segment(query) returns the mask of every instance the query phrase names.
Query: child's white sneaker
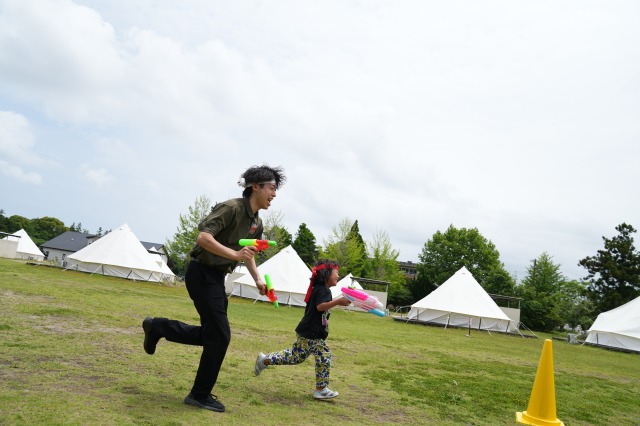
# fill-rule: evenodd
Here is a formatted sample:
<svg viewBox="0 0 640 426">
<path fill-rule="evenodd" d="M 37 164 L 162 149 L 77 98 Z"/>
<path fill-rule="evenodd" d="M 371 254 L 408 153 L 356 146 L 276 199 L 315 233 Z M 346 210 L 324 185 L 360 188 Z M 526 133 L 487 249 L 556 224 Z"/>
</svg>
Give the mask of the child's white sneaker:
<svg viewBox="0 0 640 426">
<path fill-rule="evenodd" d="M 317 399 L 329 399 L 337 397 L 339 394 L 338 392 L 330 390 L 327 386 L 321 390 L 315 390 L 313 394 L 314 398 Z"/>
<path fill-rule="evenodd" d="M 267 367 L 264 363 L 265 358 L 266 360 L 266 356 L 264 353 L 260 352 L 257 357 L 255 365 L 255 375 L 258 376 L 263 370 L 267 368 Z"/>
</svg>

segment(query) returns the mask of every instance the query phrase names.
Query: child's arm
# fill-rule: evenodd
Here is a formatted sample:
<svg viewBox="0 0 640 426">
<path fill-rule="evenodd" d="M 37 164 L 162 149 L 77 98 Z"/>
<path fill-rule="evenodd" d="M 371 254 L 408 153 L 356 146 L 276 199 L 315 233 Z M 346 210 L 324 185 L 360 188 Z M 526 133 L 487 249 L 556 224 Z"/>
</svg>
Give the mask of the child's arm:
<svg viewBox="0 0 640 426">
<path fill-rule="evenodd" d="M 327 311 L 328 310 L 334 307 L 339 305 L 343 306 L 347 306 L 352 303 L 346 298 L 342 296 L 327 302 L 324 302 L 317 305 L 317 310 L 321 312 Z"/>
</svg>

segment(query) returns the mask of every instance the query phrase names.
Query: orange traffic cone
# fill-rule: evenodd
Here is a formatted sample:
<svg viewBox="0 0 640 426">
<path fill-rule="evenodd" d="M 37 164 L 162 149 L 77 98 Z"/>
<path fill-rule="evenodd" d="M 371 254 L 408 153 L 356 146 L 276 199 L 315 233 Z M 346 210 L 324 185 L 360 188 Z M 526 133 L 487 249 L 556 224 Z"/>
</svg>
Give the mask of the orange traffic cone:
<svg viewBox="0 0 640 426">
<path fill-rule="evenodd" d="M 528 405 L 527 410 L 523 412 L 516 412 L 516 422 L 520 424 L 531 425 L 557 425 L 564 426 L 564 423 L 556 417 L 556 409 L 553 358 L 552 349 L 552 340 L 546 339 L 544 343 L 543 349 Z"/>
</svg>

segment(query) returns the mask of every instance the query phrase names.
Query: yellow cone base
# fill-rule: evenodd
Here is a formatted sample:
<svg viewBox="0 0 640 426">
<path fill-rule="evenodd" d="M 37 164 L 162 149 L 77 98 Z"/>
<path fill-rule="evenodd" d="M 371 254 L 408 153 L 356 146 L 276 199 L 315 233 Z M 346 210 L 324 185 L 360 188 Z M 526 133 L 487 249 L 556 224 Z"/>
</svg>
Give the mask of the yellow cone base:
<svg viewBox="0 0 640 426">
<path fill-rule="evenodd" d="M 516 422 L 520 424 L 537 426 L 552 425 L 564 426 L 564 423 L 558 419 L 552 420 L 546 420 L 531 416 L 526 411 L 522 412 L 516 412 Z"/>
<path fill-rule="evenodd" d="M 530 398 L 527 410 L 522 412 L 516 412 L 516 422 L 520 424 L 539 426 L 554 425 L 564 426 L 564 423 L 556 417 L 556 410 L 555 391 L 552 343 L 551 339 L 546 339 L 544 343 L 543 349 Z"/>
</svg>

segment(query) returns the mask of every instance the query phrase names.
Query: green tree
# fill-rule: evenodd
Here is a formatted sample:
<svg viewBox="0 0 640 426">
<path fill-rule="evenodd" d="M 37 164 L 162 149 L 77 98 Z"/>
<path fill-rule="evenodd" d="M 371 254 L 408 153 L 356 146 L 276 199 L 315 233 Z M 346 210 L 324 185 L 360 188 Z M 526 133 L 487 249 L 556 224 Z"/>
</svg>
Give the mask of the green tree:
<svg viewBox="0 0 640 426">
<path fill-rule="evenodd" d="M 292 244 L 293 237 L 283 225 L 284 216 L 282 212 L 277 210 L 273 210 L 268 212 L 263 219 L 263 233 L 262 238 L 269 240 L 273 240 L 277 242 L 277 246 L 264 250 L 259 253 L 255 256 L 255 261 L 258 266 L 273 257 L 283 249 Z"/>
<path fill-rule="evenodd" d="M 531 329 L 547 332 L 557 329 L 565 324 L 565 316 L 563 311 L 566 301 L 562 296 L 562 291 L 566 280 L 560 271 L 560 265 L 553 263 L 551 256 L 545 252 L 532 261 L 532 265 L 527 270 L 527 275 L 518 288 L 518 295 L 524 299 L 521 303 L 521 321 Z"/>
<path fill-rule="evenodd" d="M 313 233 L 312 233 L 304 222 L 299 227 L 292 245 L 294 249 L 306 264 L 311 267 L 318 261 L 318 249 L 316 243 L 316 239 Z"/>
<path fill-rule="evenodd" d="M 347 241 L 355 248 L 352 253 L 351 261 L 350 267 L 352 271 L 360 271 L 357 276 L 363 276 L 365 273 L 367 258 L 367 249 L 366 244 L 359 230 L 358 220 L 355 220 L 347 236 Z"/>
<path fill-rule="evenodd" d="M 18 215 L 13 215 L 8 218 L 7 224 L 8 222 L 8 232 L 13 233 L 20 230 L 20 229 L 24 229 L 28 234 L 32 234 L 31 224 L 31 220 L 25 217 Z"/>
<path fill-rule="evenodd" d="M 78 232 L 86 234 L 89 234 L 89 230 L 83 227 L 81 222 L 78 222 L 76 225 L 75 221 L 68 229 L 70 231 Z"/>
<path fill-rule="evenodd" d="M 273 257 L 283 249 L 291 245 L 293 237 L 288 231 L 287 229 L 280 225 L 272 225 L 269 229 L 265 228 L 263 235 L 264 239 L 273 240 L 277 242 L 277 246 L 259 252 L 255 257 L 256 264 L 259 265 L 265 262 Z"/>
<path fill-rule="evenodd" d="M 491 269 L 483 286 L 487 293 L 497 295 L 511 296 L 515 294 L 515 280 L 504 268 L 502 266 Z"/>
<path fill-rule="evenodd" d="M 421 299 L 436 289 L 437 285 L 433 282 L 429 280 L 426 276 L 420 274 L 418 268 L 417 275 L 415 278 L 408 281 L 407 287 L 413 297 L 410 303 L 406 303 L 403 305 L 408 305 Z"/>
<path fill-rule="evenodd" d="M 375 234 L 372 242 L 368 244 L 368 255 L 366 270 L 366 278 L 389 282 L 388 304 L 398 306 L 410 304 L 412 300 L 412 295 L 406 285 L 406 279 L 404 274 L 400 269 L 397 259 L 399 255 L 398 251 L 393 249 L 388 233 L 384 231 L 380 231 Z"/>
<path fill-rule="evenodd" d="M 194 245 L 199 234 L 198 225 L 211 211 L 211 200 L 205 195 L 201 195 L 195 199 L 194 205 L 188 207 L 188 214 L 184 215 L 180 213 L 177 230 L 172 239 L 167 241 L 165 245 L 165 249 L 170 260 L 175 274 L 180 276 L 184 275 L 188 263 L 190 259 L 190 252 Z"/>
<path fill-rule="evenodd" d="M 572 280 L 561 283 L 561 288 L 557 295 L 557 301 L 559 309 L 564 319 L 563 323 L 568 325 L 573 329 L 579 327 L 583 330 L 588 329 L 592 324 L 594 320 L 593 313 L 593 305 L 587 296 L 588 283 Z"/>
<path fill-rule="evenodd" d="M 457 229 L 451 224 L 445 233 L 438 231 L 424 246 L 422 252 L 419 256 L 420 262 L 416 267 L 418 278 L 419 288 L 428 289 L 432 287 L 441 285 L 464 265 L 488 293 L 512 295 L 515 284 L 500 260 L 500 255 L 494 244 L 481 235 L 477 228 L 469 229 L 463 228 Z"/>
<path fill-rule="evenodd" d="M 347 218 L 340 220 L 338 225 L 332 228 L 332 235 L 324 241 L 324 250 L 320 249 L 320 257 L 336 260 L 340 265 L 341 276 L 350 273 L 355 276 L 362 277 L 366 265 L 363 259 L 363 247 L 366 253 L 366 247 L 362 246 L 362 240 L 356 237 L 357 227 L 352 231 L 354 223 Z"/>
<path fill-rule="evenodd" d="M 2 209 L 0 209 L 0 232 L 3 232 L 8 233 L 9 231 L 9 223 L 8 219 L 5 215 L 5 211 Z"/>
<path fill-rule="evenodd" d="M 587 294 L 595 309 L 595 314 L 613 309 L 626 303 L 640 296 L 640 253 L 636 250 L 632 234 L 637 231 L 630 225 L 623 223 L 615 228 L 619 234 L 610 239 L 603 236 L 604 250 L 598 250 L 596 256 L 589 256 L 579 261 L 579 265 L 587 269 L 588 275 L 584 278 L 590 283 Z"/>
<path fill-rule="evenodd" d="M 35 244 L 39 246 L 40 245 L 67 231 L 68 229 L 62 221 L 56 218 L 48 217 L 43 217 L 31 220 L 31 231 L 30 236 Z"/>
</svg>

